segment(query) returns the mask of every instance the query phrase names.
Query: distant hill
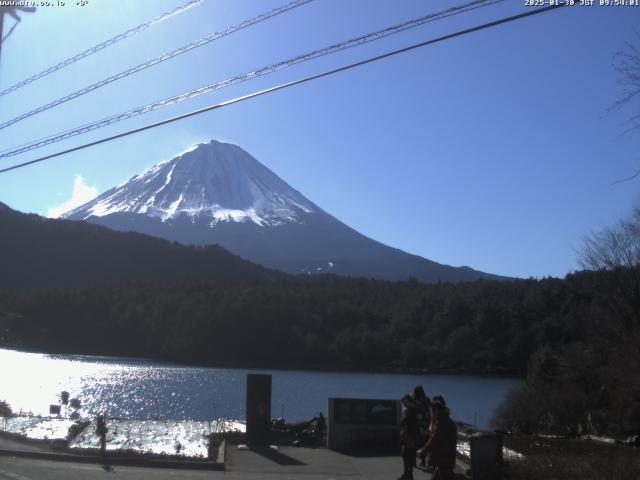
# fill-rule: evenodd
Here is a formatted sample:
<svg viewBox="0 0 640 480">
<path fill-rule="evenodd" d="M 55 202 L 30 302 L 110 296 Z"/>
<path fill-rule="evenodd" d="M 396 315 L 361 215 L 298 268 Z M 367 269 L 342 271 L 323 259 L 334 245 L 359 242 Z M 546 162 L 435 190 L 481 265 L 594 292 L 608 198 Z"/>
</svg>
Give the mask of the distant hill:
<svg viewBox="0 0 640 480">
<path fill-rule="evenodd" d="M 81 287 L 139 282 L 175 283 L 184 281 L 267 282 L 280 278 L 285 275 L 261 267 L 232 254 L 218 246 L 190 247 L 137 233 L 118 232 L 93 224 L 63 220 L 47 219 L 37 215 L 19 213 L 0 202 L 0 289 L 23 289 L 54 287 Z"/>
<path fill-rule="evenodd" d="M 456 267 L 439 263 L 383 244 L 359 233 L 320 208 L 237 145 L 212 141 L 194 146 L 170 160 L 160 163 L 107 191 L 90 202 L 64 214 L 64 218 L 100 224 L 116 230 L 139 232 L 189 245 L 217 244 L 250 261 L 289 273 L 324 273 L 389 280 L 403 280 L 412 277 L 425 282 L 455 282 L 482 279 L 505 280 L 500 276 L 475 270 L 466 266 Z"/>
</svg>

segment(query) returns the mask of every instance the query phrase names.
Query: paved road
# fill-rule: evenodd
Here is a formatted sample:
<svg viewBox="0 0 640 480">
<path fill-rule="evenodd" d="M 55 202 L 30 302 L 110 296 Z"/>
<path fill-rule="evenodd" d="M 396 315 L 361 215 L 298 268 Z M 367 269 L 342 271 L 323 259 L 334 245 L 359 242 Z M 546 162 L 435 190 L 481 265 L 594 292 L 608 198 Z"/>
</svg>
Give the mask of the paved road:
<svg viewBox="0 0 640 480">
<path fill-rule="evenodd" d="M 181 479 L 190 480 L 205 479 L 238 480 L 242 479 L 251 480 L 263 479 L 269 480 L 395 480 L 401 475 L 401 456 L 361 457 L 345 455 L 325 449 L 314 449 L 285 447 L 255 451 L 229 446 L 226 451 L 227 471 L 210 471 L 161 468 L 118 466 L 106 467 L 99 464 L 0 456 L 0 480 L 130 480 L 164 480 Z M 415 480 L 431 480 L 431 475 L 421 471 L 414 471 Z M 457 475 L 457 480 L 465 478 Z"/>
<path fill-rule="evenodd" d="M 329 475 L 322 473 L 287 472 L 286 467 L 276 471 L 264 472 L 254 471 L 250 472 L 233 470 L 224 471 L 197 471 L 115 466 L 108 470 L 98 465 L 4 457 L 0 459 L 0 480 L 70 480 L 74 479 L 99 480 L 110 480 L 123 479 L 140 480 L 151 479 L 158 480 L 181 479 L 189 480 L 194 479 L 216 479 L 237 480 L 241 479 L 290 480 L 299 479 L 310 480 L 368 479 L 383 478 L 389 480 L 398 478 L 397 472 L 394 476 L 364 475 L 351 473 L 347 475 Z M 423 479 L 429 478 L 425 474 Z"/>
<path fill-rule="evenodd" d="M 53 461 L 11 457 L 0 457 L 0 480 L 71 480 L 80 479 L 85 480 L 109 479 L 113 480 L 118 479 L 155 479 L 159 480 L 184 479 L 224 478 L 224 472 L 174 470 L 156 469 L 136 467 L 121 467 L 117 466 L 107 469 L 101 465 Z"/>
<path fill-rule="evenodd" d="M 272 452 L 229 451 L 228 471 L 202 471 L 116 466 L 109 468 L 96 464 L 90 464 L 10 457 L 0 457 L 0 480 L 68 480 L 79 479 L 93 480 L 106 479 L 110 480 L 129 479 L 143 480 L 148 479 L 160 480 L 181 479 L 214 479 L 237 480 L 243 479 L 290 480 L 298 479 L 309 480 L 390 480 L 398 478 L 401 467 L 401 457 L 385 457 L 361 458 L 342 455 L 323 449 L 304 449 L 285 448 Z M 421 472 L 416 472 L 416 479 L 428 480 L 430 476 Z"/>
</svg>

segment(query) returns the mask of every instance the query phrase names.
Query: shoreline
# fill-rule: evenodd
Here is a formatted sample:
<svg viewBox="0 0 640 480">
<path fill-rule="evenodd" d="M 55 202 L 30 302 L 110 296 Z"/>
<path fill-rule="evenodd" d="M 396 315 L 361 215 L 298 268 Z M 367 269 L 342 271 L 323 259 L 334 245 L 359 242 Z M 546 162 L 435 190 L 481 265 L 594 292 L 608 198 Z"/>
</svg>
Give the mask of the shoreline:
<svg viewBox="0 0 640 480">
<path fill-rule="evenodd" d="M 306 371 L 341 374 L 348 373 L 406 375 L 453 376 L 477 376 L 491 378 L 507 378 L 524 380 L 525 376 L 505 371 L 495 370 L 491 371 L 483 370 L 432 369 L 427 368 L 415 369 L 389 366 L 385 367 L 373 367 L 345 366 L 341 368 L 334 366 L 315 365 L 311 364 L 293 366 L 272 364 L 258 364 L 254 362 L 241 363 L 231 362 L 204 363 L 161 359 L 163 358 L 123 356 L 103 353 L 77 353 L 53 351 L 44 351 L 22 345 L 0 344 L 0 349 L 26 353 L 45 355 L 53 357 L 81 357 L 83 361 L 101 363 L 150 363 L 160 365 L 164 367 L 187 368 L 220 368 L 238 370 Z"/>
<path fill-rule="evenodd" d="M 209 461 L 217 457 L 217 450 L 224 435 L 239 433 L 244 434 L 244 424 L 233 420 L 192 421 L 186 420 L 131 420 L 110 418 L 107 423 L 111 432 L 108 436 L 107 456 L 111 458 L 120 456 L 164 460 L 193 461 Z M 2 444 L 9 441 L 28 450 L 45 451 L 70 454 L 74 456 L 100 456 L 99 438 L 95 435 L 96 423 L 88 417 L 72 421 L 82 423 L 82 429 L 66 428 L 72 420 L 68 418 L 59 418 L 36 415 L 23 416 L 1 417 L 4 421 L 4 426 L 0 430 L 0 450 L 5 449 Z M 61 424 L 63 428 L 52 429 L 50 436 L 43 433 L 43 429 L 51 428 L 54 423 Z"/>
</svg>

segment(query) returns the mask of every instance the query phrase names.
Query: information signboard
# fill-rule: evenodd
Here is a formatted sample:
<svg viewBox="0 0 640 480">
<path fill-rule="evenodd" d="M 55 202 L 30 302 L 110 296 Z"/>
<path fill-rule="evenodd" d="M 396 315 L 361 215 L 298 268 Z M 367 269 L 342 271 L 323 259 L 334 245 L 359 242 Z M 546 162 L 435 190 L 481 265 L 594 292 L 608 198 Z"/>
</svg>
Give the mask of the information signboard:
<svg viewBox="0 0 640 480">
<path fill-rule="evenodd" d="M 399 447 L 399 426 L 401 414 L 401 403 L 397 400 L 379 399 L 330 398 L 328 408 L 329 412 L 327 436 L 328 448 L 336 450 L 346 450 L 368 452 L 379 451 L 396 452 Z"/>
<path fill-rule="evenodd" d="M 336 424 L 367 425 L 398 425 L 398 418 L 397 401 L 392 400 L 359 399 L 337 398 L 334 401 L 334 415 Z"/>
</svg>

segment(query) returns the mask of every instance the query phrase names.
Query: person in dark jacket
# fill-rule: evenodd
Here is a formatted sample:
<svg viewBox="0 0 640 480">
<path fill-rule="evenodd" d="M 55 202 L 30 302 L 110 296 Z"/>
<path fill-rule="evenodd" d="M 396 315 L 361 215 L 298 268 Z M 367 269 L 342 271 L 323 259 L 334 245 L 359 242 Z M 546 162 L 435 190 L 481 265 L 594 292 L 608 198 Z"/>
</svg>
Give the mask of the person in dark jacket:
<svg viewBox="0 0 640 480">
<path fill-rule="evenodd" d="M 431 407 L 432 427 L 429 440 L 426 445 L 418 451 L 418 457 L 422 458 L 429 454 L 429 465 L 434 468 L 432 480 L 453 480 L 453 470 L 455 465 L 457 441 L 457 427 L 450 417 L 448 408 L 439 402 L 434 402 Z"/>
<path fill-rule="evenodd" d="M 96 426 L 96 434 L 100 439 L 100 453 L 103 458 L 106 454 L 106 435 L 108 431 L 106 425 L 105 416 L 101 415 L 97 417 Z"/>
<path fill-rule="evenodd" d="M 424 445 L 428 441 L 428 437 L 430 425 L 430 411 L 431 401 L 425 393 L 423 388 L 421 385 L 417 385 L 414 389 L 411 397 L 417 411 L 418 427 L 419 428 L 418 435 L 418 445 Z M 425 467 L 424 457 L 420 462 L 420 466 Z"/>
<path fill-rule="evenodd" d="M 406 407 L 400 423 L 400 440 L 402 448 L 403 468 L 403 473 L 398 480 L 413 480 L 413 468 L 415 464 L 416 454 L 416 450 L 418 446 L 418 422 L 417 411 L 414 405 L 410 405 Z"/>
</svg>

